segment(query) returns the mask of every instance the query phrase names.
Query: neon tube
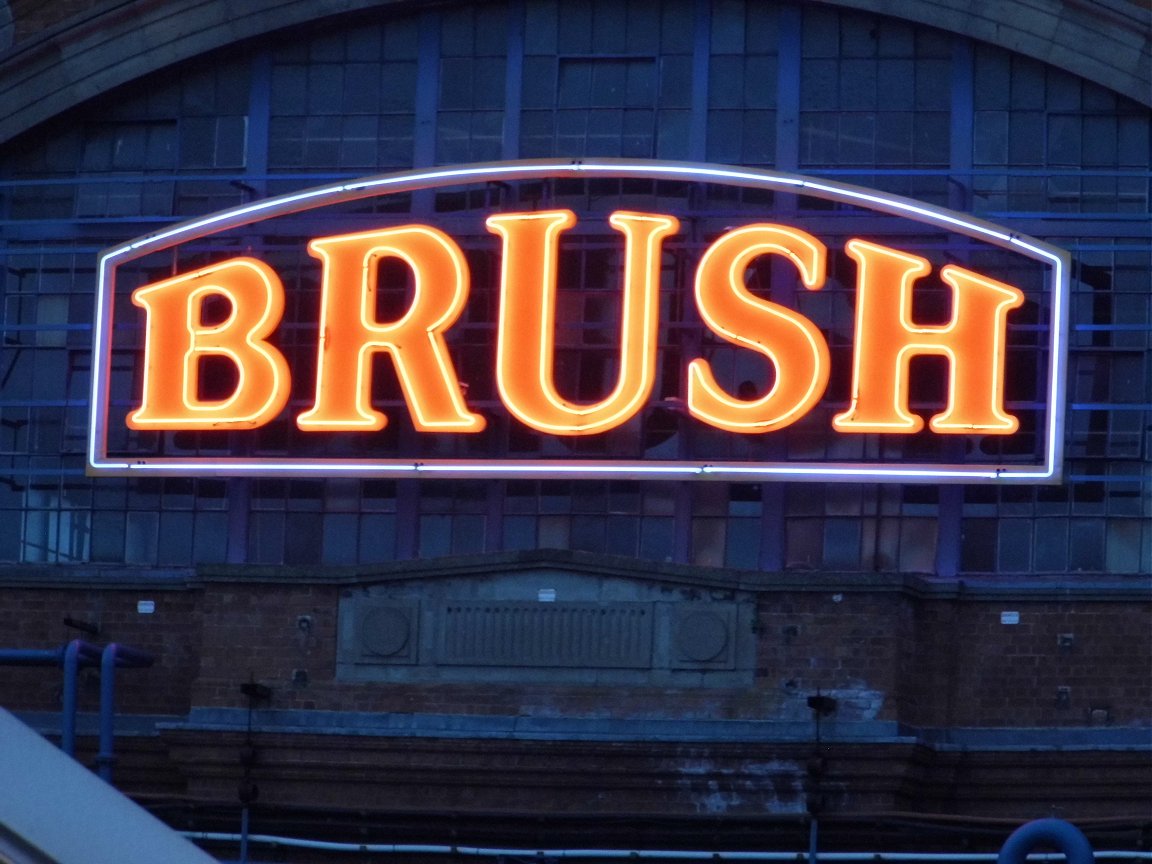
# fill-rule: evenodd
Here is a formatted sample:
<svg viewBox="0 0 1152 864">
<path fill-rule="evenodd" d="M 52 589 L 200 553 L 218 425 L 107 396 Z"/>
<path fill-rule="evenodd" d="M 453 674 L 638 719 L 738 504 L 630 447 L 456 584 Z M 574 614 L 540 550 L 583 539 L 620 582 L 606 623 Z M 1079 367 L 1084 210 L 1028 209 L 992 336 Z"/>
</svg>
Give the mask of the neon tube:
<svg viewBox="0 0 1152 864">
<path fill-rule="evenodd" d="M 100 257 L 93 342 L 92 409 L 88 438 L 89 473 L 124 474 L 164 474 L 193 472 L 302 474 L 312 476 L 325 471 L 372 476 L 410 476 L 413 472 L 503 476 L 536 476 L 546 472 L 557 476 L 624 475 L 810 477 L 833 481 L 842 477 L 903 482 L 970 482 L 974 481 L 1043 482 L 1057 478 L 1062 468 L 1063 422 L 1067 344 L 1065 335 L 1069 286 L 1070 257 L 1066 251 L 977 218 L 913 200 L 840 183 L 770 171 L 694 163 L 620 159 L 564 160 L 544 159 L 431 168 L 332 184 L 248 204 L 192 220 L 111 248 Z M 855 463 L 851 466 L 795 463 L 757 465 L 681 463 L 679 467 L 654 467 L 649 462 L 558 460 L 541 463 L 509 461 L 417 462 L 408 460 L 346 462 L 341 460 L 293 461 L 207 460 L 160 457 L 108 457 L 107 446 L 113 289 L 117 268 L 131 261 L 213 233 L 303 211 L 383 195 L 497 180 L 602 176 L 690 181 L 794 192 L 852 204 L 959 233 L 1020 254 L 1051 268 L 1046 284 L 1051 304 L 1050 358 L 1043 466 L 974 464 L 930 466 L 896 466 Z"/>
</svg>

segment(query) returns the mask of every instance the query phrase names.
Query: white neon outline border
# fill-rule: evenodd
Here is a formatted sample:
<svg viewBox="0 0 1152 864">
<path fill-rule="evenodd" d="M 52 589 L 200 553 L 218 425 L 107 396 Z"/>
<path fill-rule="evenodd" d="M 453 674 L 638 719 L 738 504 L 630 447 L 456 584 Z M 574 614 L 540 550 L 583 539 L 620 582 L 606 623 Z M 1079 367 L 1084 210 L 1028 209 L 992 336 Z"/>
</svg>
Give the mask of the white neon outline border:
<svg viewBox="0 0 1152 864">
<path fill-rule="evenodd" d="M 170 474 L 311 474 L 322 471 L 353 472 L 365 476 L 411 476 L 418 472 L 501 477 L 524 475 L 622 476 L 658 474 L 725 477 L 818 477 L 826 481 L 942 482 L 1058 482 L 1062 469 L 1067 341 L 1065 319 L 1070 290 L 1070 254 L 1065 250 L 974 217 L 918 201 L 846 184 L 778 172 L 700 163 L 620 159 L 528 160 L 441 167 L 365 178 L 271 198 L 194 219 L 108 249 L 100 255 L 97 280 L 87 470 L 92 475 Z M 111 368 L 112 290 L 116 268 L 121 264 L 215 232 L 310 209 L 389 194 L 496 179 L 510 180 L 568 176 L 600 176 L 692 181 L 797 192 L 835 201 L 844 201 L 973 237 L 1044 263 L 1053 269 L 1048 287 L 1052 300 L 1046 441 L 1043 466 L 943 465 L 872 466 L 859 463 L 678 463 L 661 467 L 647 461 L 617 462 L 498 460 L 483 462 L 380 460 L 345 462 L 330 460 L 280 462 L 273 460 L 155 458 L 136 460 L 110 460 L 107 455 L 107 430 Z"/>
</svg>

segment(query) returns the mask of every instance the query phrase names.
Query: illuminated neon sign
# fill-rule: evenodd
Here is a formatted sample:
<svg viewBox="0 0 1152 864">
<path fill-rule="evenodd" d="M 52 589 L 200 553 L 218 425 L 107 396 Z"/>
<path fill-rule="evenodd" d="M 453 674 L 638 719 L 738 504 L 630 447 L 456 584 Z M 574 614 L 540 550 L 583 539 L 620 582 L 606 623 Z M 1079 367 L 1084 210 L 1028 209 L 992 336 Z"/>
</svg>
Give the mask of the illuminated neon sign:
<svg viewBox="0 0 1152 864">
<path fill-rule="evenodd" d="M 263 201 L 177 226 L 110 250 L 101 257 L 88 461 L 91 473 L 361 476 L 641 476 L 925 482 L 1055 482 L 1060 473 L 1068 261 L 1063 251 L 951 211 L 840 184 L 769 172 L 675 163 L 606 160 L 594 163 L 525 162 L 445 168 L 363 180 Z M 1044 280 L 1040 296 L 956 261 L 938 267 L 898 242 L 853 236 L 833 246 L 806 229 L 795 207 L 786 220 L 756 211 L 688 246 L 684 213 L 621 207 L 585 217 L 566 207 L 503 206 L 483 215 L 482 227 L 498 266 L 479 287 L 465 248 L 453 232 L 411 212 L 370 229 L 325 234 L 306 242 L 308 278 L 318 285 L 314 318 L 283 321 L 291 293 L 279 268 L 252 249 L 225 251 L 230 231 L 384 196 L 489 183 L 570 179 L 624 178 L 741 187 L 812 197 L 955 235 L 1027 261 Z M 219 440 L 207 448 L 139 446 L 146 434 L 256 435 L 262 427 L 292 425 L 300 437 L 325 442 L 354 433 L 378 433 L 401 421 L 425 440 L 481 436 L 496 417 L 553 440 L 599 439 L 641 422 L 656 403 L 676 403 L 683 423 L 756 442 L 804 426 L 802 434 L 887 441 L 922 434 L 971 442 L 1014 438 L 1022 427 L 1007 393 L 1013 314 L 1027 304 L 1046 310 L 1043 334 L 1044 388 L 1028 414 L 1031 452 L 958 460 L 951 446 L 938 459 L 780 457 L 781 448 L 671 457 L 664 451 L 484 458 L 377 452 L 362 437 L 359 456 L 308 445 L 308 453 L 222 452 Z M 612 371 L 597 398 L 577 399 L 557 381 L 559 311 L 572 277 L 561 272 L 563 253 L 587 224 L 607 226 L 616 241 L 616 345 L 600 349 Z M 464 384 L 455 340 L 476 291 L 495 296 L 489 339 L 494 397 L 477 406 Z M 829 345 L 831 323 L 814 321 L 795 307 L 808 292 L 825 292 L 832 257 L 853 267 L 850 328 L 850 354 Z M 694 350 L 679 350 L 679 368 L 669 370 L 663 311 L 669 291 L 679 291 L 703 334 Z M 939 357 L 947 369 L 943 404 L 929 411 L 911 407 L 915 360 Z M 737 388 L 722 352 L 756 359 L 770 371 L 765 387 Z M 129 376 L 114 375 L 115 336 L 131 323 L 141 363 Z M 934 277 L 949 314 L 925 324 L 914 306 L 922 286 Z M 793 288 L 793 305 L 751 285 L 753 270 L 766 264 Z M 382 367 L 394 374 L 401 396 L 384 411 L 375 394 Z M 157 253 L 168 250 L 205 263 L 168 265 L 172 272 L 155 279 Z M 282 331 L 312 329 L 306 357 L 295 356 Z M 128 297 L 138 310 L 135 322 L 112 322 L 118 299 Z M 386 312 L 380 299 L 397 279 L 408 287 Z M 653 399 L 660 370 L 681 392 Z M 833 374 L 848 383 L 839 401 L 828 397 Z M 674 244 L 689 268 L 667 265 Z M 674 275 L 691 285 L 668 285 Z"/>
</svg>

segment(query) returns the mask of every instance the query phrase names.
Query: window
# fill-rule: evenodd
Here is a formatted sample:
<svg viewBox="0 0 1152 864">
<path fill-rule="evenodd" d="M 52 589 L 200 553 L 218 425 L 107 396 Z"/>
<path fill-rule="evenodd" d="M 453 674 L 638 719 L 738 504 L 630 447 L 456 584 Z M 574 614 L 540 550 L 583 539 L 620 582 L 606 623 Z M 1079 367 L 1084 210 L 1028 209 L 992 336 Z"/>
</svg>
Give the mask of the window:
<svg viewBox="0 0 1152 864">
<path fill-rule="evenodd" d="M 659 16 L 643 4 L 620 4 L 605 0 L 579 0 L 562 4 L 530 3 L 526 25 L 525 55 L 523 65 L 520 155 L 524 157 L 579 155 L 648 158 L 684 158 L 688 155 L 689 109 L 691 102 L 691 6 L 674 2 Z M 557 17 L 544 21 L 545 10 L 557 9 Z"/>
<path fill-rule="evenodd" d="M 526 0 L 522 3 L 458 3 L 351 14 L 315 31 L 284 33 L 128 85 L 0 149 L 0 560 L 185 566 L 234 558 L 275 565 L 352 564 L 396 558 L 550 547 L 751 569 L 778 558 L 786 569 L 933 571 L 947 519 L 960 520 L 960 570 L 973 573 L 1140 573 L 1152 558 L 1152 318 L 1148 109 L 1051 66 L 893 18 L 810 3 L 577 0 Z M 955 511 L 933 486 L 520 482 L 445 485 L 327 479 L 317 482 L 89 480 L 83 476 L 95 259 L 100 249 L 168 223 L 329 178 L 409 168 L 418 160 L 446 163 L 518 157 L 636 156 L 776 166 L 785 154 L 805 172 L 954 205 L 1056 241 L 1073 252 L 1066 484 L 1055 487 L 967 487 Z M 812 453 L 812 437 L 788 432 L 717 444 L 682 414 L 685 359 L 707 354 L 728 388 L 771 383 L 764 363 L 703 333 L 687 285 L 698 253 L 728 225 L 778 215 L 790 202 L 742 190 L 630 182 L 486 186 L 436 194 L 431 207 L 465 242 L 474 293 L 449 342 L 459 369 L 491 368 L 498 256 L 479 214 L 501 207 L 629 208 L 636 200 L 682 215 L 683 229 L 665 245 L 656 405 L 618 435 L 574 441 L 533 438 L 508 417 L 436 454 L 633 453 L 666 460 L 700 445 L 749 459 Z M 612 386 L 619 315 L 619 234 L 589 218 L 563 238 L 564 306 L 558 338 L 557 386 L 575 400 L 596 400 Z M 299 381 L 314 376 L 316 264 L 301 240 L 322 226 L 301 217 L 298 236 L 234 236 L 202 254 L 223 256 L 257 243 L 289 287 L 285 325 L 278 333 Z M 830 249 L 828 286 L 787 300 L 824 329 L 832 352 L 831 401 L 848 399 L 856 279 L 829 209 L 804 211 Z M 823 447 L 828 458 L 915 457 L 918 440 L 842 435 Z M 1012 360 L 1009 407 L 1031 425 L 1046 392 L 1038 364 Z M 326 445 L 282 422 L 262 444 L 264 455 Z M 222 438 L 196 434 L 149 439 L 172 452 L 221 453 Z M 907 234 L 906 244 L 942 261 L 966 252 L 949 237 Z M 116 333 L 112 375 L 119 382 L 135 374 L 132 338 Z M 1000 255 L 979 253 L 971 266 L 1015 284 L 1025 277 Z M 339 444 L 357 452 L 393 448 L 403 435 L 398 421 L 378 435 Z M 1045 339 L 1031 307 L 1014 316 L 1023 354 Z M 494 417 L 499 398 L 491 381 L 475 375 L 468 400 Z M 403 401 L 395 381 L 381 374 L 373 396 L 399 417 Z M 749 271 L 751 289 L 770 295 L 784 288 L 768 265 Z M 389 202 L 386 218 L 406 219 L 420 207 L 412 197 Z M 142 264 L 141 280 L 191 262 L 167 258 Z M 822 406 L 813 421 L 827 426 L 835 407 Z"/>
</svg>

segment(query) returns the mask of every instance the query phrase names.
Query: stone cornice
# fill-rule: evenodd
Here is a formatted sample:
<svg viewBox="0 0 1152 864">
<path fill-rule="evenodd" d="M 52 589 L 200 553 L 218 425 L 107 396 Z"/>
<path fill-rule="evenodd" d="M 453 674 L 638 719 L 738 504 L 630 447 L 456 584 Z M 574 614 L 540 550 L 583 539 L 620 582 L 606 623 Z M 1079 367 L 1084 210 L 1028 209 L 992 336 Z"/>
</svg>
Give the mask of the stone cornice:
<svg viewBox="0 0 1152 864">
<path fill-rule="evenodd" d="M 540 570 L 668 584 L 703 589 L 763 594 L 791 592 L 898 594 L 917 599 L 986 602 L 1017 601 L 1152 602 L 1152 576 L 1136 574 L 1120 575 L 1050 574 L 949 578 L 924 574 L 809 571 L 761 572 L 649 561 L 580 551 L 541 549 L 353 566 L 205 565 L 195 568 L 155 568 L 89 565 L 0 565 L 0 587 L 76 588 L 82 590 L 198 590 L 213 584 L 284 585 L 348 587 L 418 581 L 455 580 Z"/>
</svg>

